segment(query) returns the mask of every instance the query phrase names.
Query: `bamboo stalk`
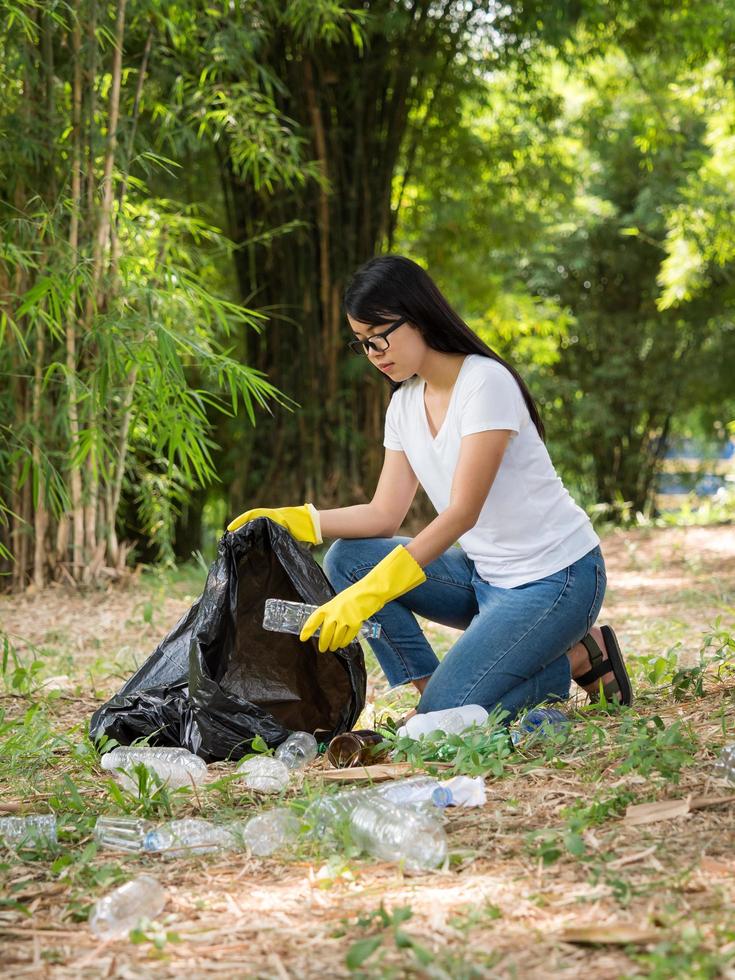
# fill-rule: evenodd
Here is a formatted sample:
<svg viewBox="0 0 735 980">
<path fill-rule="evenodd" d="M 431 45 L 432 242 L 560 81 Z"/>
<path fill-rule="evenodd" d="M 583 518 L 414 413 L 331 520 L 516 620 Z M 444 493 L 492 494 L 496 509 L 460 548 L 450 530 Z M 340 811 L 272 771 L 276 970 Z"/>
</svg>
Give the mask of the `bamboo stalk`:
<svg viewBox="0 0 735 980">
<path fill-rule="evenodd" d="M 85 463 L 85 474 L 86 496 L 83 509 L 84 517 L 85 565 L 83 572 L 83 581 L 89 581 L 90 575 L 89 559 L 94 555 L 97 549 L 97 516 L 99 492 L 99 480 L 96 459 L 96 448 L 93 447 L 87 456 Z"/>
<path fill-rule="evenodd" d="M 87 231 L 91 233 L 91 228 L 95 211 L 95 143 L 97 104 L 96 94 L 97 62 L 98 54 L 97 31 L 97 0 L 88 0 L 87 39 L 89 54 L 86 66 L 86 74 L 87 86 L 84 108 L 88 122 L 88 137 L 86 145 L 87 157 L 86 188 L 85 201 L 86 199 Z"/>
<path fill-rule="evenodd" d="M 109 102 L 107 139 L 102 180 L 101 184 L 103 199 L 99 214 L 93 249 L 91 287 L 87 296 L 85 311 L 85 324 L 89 327 L 95 308 L 101 301 L 99 290 L 104 264 L 105 252 L 109 237 L 112 218 L 113 198 L 113 188 L 112 177 L 116 154 L 122 71 L 122 56 L 124 37 L 126 0 L 118 0 L 114 42 L 114 51 L 111 75 L 111 86 Z"/>
<path fill-rule="evenodd" d="M 135 387 L 137 382 L 138 366 L 134 365 L 128 375 L 128 386 L 123 408 L 123 415 L 118 440 L 116 466 L 114 478 L 110 491 L 107 497 L 107 527 L 108 557 L 111 565 L 117 568 L 119 557 L 119 547 L 116 531 L 116 517 L 119 506 L 127 453 L 129 429 L 131 421 Z"/>
<path fill-rule="evenodd" d="M 154 34 L 154 30 L 152 26 L 147 37 L 138 77 L 134 99 L 129 136 L 125 156 L 125 167 L 117 191 L 116 197 L 118 204 L 118 219 L 111 222 L 111 251 L 110 276 L 113 291 L 115 291 L 120 253 L 119 235 L 117 233 L 117 224 L 126 193 L 130 166 L 133 155 L 135 137 L 139 115 L 142 95 Z"/>
<path fill-rule="evenodd" d="M 67 311 L 66 334 L 66 366 L 70 444 L 69 476 L 73 526 L 72 555 L 72 574 L 75 579 L 79 576 L 83 563 L 83 551 L 84 531 L 81 472 L 76 456 L 79 439 L 78 396 L 76 342 L 76 301 L 72 294 Z M 81 124 L 82 90 L 80 0 L 75 0 L 72 34 L 73 77 L 72 88 L 72 160 L 71 209 L 69 239 L 71 261 L 76 265 L 79 260 L 79 227 L 82 173 L 81 166 Z M 57 554 L 59 560 L 63 560 L 65 554 L 58 549 L 65 544 L 61 528 L 57 540 Z"/>
<path fill-rule="evenodd" d="M 36 475 L 36 494 L 34 514 L 34 539 L 33 584 L 39 591 L 45 587 L 45 570 L 46 562 L 45 539 L 48 522 L 48 515 L 46 507 L 46 494 L 45 479 L 41 463 L 41 421 L 42 387 L 45 352 L 45 334 L 43 323 L 39 322 L 37 328 L 34 373 L 32 396 L 32 412 L 33 434 L 32 454 L 33 468 Z"/>
<path fill-rule="evenodd" d="M 20 589 L 25 588 L 27 582 L 29 565 L 29 536 L 27 529 L 31 526 L 32 516 L 31 481 L 26 480 L 20 492 L 20 503 L 19 512 L 23 526 L 20 531 L 17 555 L 18 581 Z M 23 405 L 25 416 L 27 413 L 27 404 Z"/>
</svg>

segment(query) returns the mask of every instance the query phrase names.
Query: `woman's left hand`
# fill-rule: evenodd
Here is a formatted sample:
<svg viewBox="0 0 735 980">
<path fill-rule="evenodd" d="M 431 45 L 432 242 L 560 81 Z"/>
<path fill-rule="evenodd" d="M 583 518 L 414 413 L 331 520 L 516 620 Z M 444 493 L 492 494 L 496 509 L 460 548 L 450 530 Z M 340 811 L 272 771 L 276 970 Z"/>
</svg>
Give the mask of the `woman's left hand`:
<svg viewBox="0 0 735 980">
<path fill-rule="evenodd" d="M 355 639 L 363 622 L 382 607 L 382 603 L 377 607 L 368 595 L 362 595 L 359 587 L 363 582 L 359 582 L 339 593 L 332 599 L 314 611 L 304 625 L 299 638 L 304 641 L 311 637 L 316 630 L 320 629 L 318 644 L 320 652 L 335 651 L 348 645 Z"/>
<path fill-rule="evenodd" d="M 400 544 L 358 582 L 344 590 L 312 613 L 302 628 L 300 639 L 305 642 L 321 627 L 318 647 L 320 652 L 334 651 L 346 646 L 355 639 L 364 621 L 377 612 L 388 602 L 409 591 L 426 580 L 425 572 L 409 552 Z"/>
</svg>

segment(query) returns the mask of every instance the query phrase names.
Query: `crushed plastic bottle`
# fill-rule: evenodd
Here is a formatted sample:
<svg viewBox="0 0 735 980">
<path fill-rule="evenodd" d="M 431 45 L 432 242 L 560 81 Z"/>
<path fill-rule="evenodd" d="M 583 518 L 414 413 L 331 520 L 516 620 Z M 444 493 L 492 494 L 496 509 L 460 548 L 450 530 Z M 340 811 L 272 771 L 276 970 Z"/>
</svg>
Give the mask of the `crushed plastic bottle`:
<svg viewBox="0 0 735 980">
<path fill-rule="evenodd" d="M 266 629 L 271 631 L 295 634 L 300 634 L 307 619 L 319 606 L 301 603 L 275 598 L 265 600 L 264 616 L 262 625 Z M 373 620 L 368 620 L 363 623 L 358 635 L 368 639 L 378 638 L 382 631 L 380 624 Z M 317 630 L 312 636 L 318 637 L 321 630 Z"/>
<path fill-rule="evenodd" d="M 257 814 L 246 823 L 242 834 L 244 842 L 248 847 L 252 854 L 261 857 L 268 856 L 291 843 L 298 837 L 300 826 L 298 818 L 287 808 L 276 808 Z"/>
<path fill-rule="evenodd" d="M 125 788 L 136 792 L 139 784 L 133 768 L 141 763 L 154 772 L 171 789 L 195 786 L 203 782 L 207 774 L 207 765 L 202 759 L 183 748 L 175 747 L 124 746 L 116 748 L 102 756 L 100 764 L 103 769 L 110 771 Z"/>
<path fill-rule="evenodd" d="M 256 756 L 245 760 L 239 764 L 237 771 L 242 777 L 247 788 L 262 793 L 279 793 L 287 788 L 290 778 L 290 771 L 284 762 L 270 756 Z"/>
<path fill-rule="evenodd" d="M 146 835 L 151 828 L 151 823 L 141 818 L 122 816 L 99 816 L 96 822 L 94 830 L 94 838 L 102 848 L 136 852 L 143 850 L 143 843 Z"/>
<path fill-rule="evenodd" d="M 117 888 L 99 900 L 92 908 L 89 919 L 90 929 L 99 937 L 105 939 L 119 938 L 127 934 L 143 920 L 151 920 L 157 917 L 165 906 L 167 895 L 165 890 L 153 876 L 141 875 Z"/>
<path fill-rule="evenodd" d="M 307 732 L 299 731 L 291 734 L 275 751 L 275 758 L 284 763 L 289 770 L 297 770 L 306 768 L 316 757 L 318 753 L 318 744 L 313 735 Z"/>
<path fill-rule="evenodd" d="M 447 855 L 447 838 L 441 823 L 427 814 L 417 812 L 390 802 L 382 798 L 377 797 L 360 801 L 350 815 L 349 826 L 353 841 L 364 851 L 383 860 L 403 862 L 408 869 L 419 870 L 435 868 L 443 863 Z"/>
<path fill-rule="evenodd" d="M 147 852 L 163 853 L 167 857 L 178 857 L 238 848 L 239 844 L 235 828 L 215 825 L 206 820 L 194 818 L 185 818 L 170 821 L 155 829 L 148 831 L 143 838 L 142 849 Z"/>
<path fill-rule="evenodd" d="M 0 841 L 8 846 L 19 847 L 48 847 L 57 843 L 56 818 L 54 814 L 41 814 L 37 815 L 0 817 Z"/>
<path fill-rule="evenodd" d="M 398 729 L 397 734 L 402 737 L 407 736 L 413 739 L 418 739 L 436 730 L 448 734 L 459 734 L 471 727 L 483 725 L 488 720 L 488 711 L 480 705 L 471 704 L 442 710 L 413 715 L 405 724 Z"/>
<path fill-rule="evenodd" d="M 731 744 L 722 749 L 718 758 L 715 762 L 713 768 L 713 774 L 718 777 L 727 779 L 730 783 L 735 783 L 735 744 Z"/>
</svg>

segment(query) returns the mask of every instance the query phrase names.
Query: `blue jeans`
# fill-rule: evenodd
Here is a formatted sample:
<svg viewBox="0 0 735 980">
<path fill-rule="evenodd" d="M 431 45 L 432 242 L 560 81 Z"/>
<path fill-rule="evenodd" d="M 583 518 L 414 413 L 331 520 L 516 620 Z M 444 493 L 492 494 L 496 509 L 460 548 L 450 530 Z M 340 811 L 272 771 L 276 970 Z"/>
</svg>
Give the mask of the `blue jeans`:
<svg viewBox="0 0 735 980">
<path fill-rule="evenodd" d="M 453 547 L 425 567 L 426 581 L 388 604 L 373 617 L 382 625 L 382 636 L 369 642 L 391 686 L 431 676 L 417 707 L 420 713 L 471 703 L 481 704 L 489 711 L 499 705 L 513 717 L 522 709 L 545 701 L 565 699 L 569 694 L 571 671 L 566 653 L 587 633 L 599 614 L 607 582 L 603 556 L 598 546 L 571 565 L 547 577 L 509 589 L 491 585 L 479 576 L 473 563 L 459 547 Z M 325 554 L 324 570 L 333 588 L 339 592 L 358 581 L 398 545 L 411 543 L 409 537 L 337 539 Z M 440 663 L 419 625 L 413 613 L 434 622 L 465 630 Z"/>
</svg>

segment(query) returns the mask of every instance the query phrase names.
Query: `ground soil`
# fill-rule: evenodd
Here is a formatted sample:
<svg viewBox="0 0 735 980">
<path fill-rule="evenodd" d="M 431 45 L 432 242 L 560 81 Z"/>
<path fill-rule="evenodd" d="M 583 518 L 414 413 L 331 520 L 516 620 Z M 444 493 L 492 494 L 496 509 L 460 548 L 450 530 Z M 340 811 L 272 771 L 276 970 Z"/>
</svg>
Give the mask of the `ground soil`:
<svg viewBox="0 0 735 980">
<path fill-rule="evenodd" d="M 100 942 L 73 913 L 63 868 L 51 874 L 34 862 L 3 866 L 6 890 L 32 914 L 0 906 L 0 954 L 7 977 L 191 977 L 334 978 L 358 975 L 369 977 L 541 977 L 733 976 L 735 869 L 732 847 L 735 813 L 733 801 L 702 807 L 677 818 L 638 826 L 616 815 L 581 831 L 588 857 L 580 861 L 571 852 L 548 864 L 530 835 L 564 825 L 565 808 L 579 799 L 600 797 L 621 786 L 645 798 L 674 799 L 726 798 L 726 787 L 712 779 L 713 744 L 735 729 L 735 680 L 711 678 L 702 697 L 676 702 L 665 693 L 640 705 L 641 716 L 656 714 L 666 723 L 690 721 L 698 737 L 696 759 L 671 783 L 602 767 L 591 786 L 583 755 L 500 780 L 487 779 L 488 803 L 481 809 L 450 813 L 447 828 L 456 859 L 447 869 L 412 876 L 393 865 L 364 861 L 261 860 L 231 855 L 179 862 L 140 859 L 169 889 L 165 928 L 177 934 L 165 942 Z M 718 619 L 732 631 L 735 625 L 735 526 L 641 529 L 607 534 L 603 544 L 608 570 L 608 592 L 600 622 L 613 623 L 623 651 L 633 659 L 675 653 L 683 665 L 697 663 L 703 640 Z M 0 629 L 11 635 L 21 656 L 31 643 L 53 660 L 52 685 L 63 693 L 52 709 L 60 729 L 83 719 L 128 676 L 193 600 L 197 583 L 189 581 L 170 595 L 143 579 L 83 596 L 52 588 L 39 595 L 0 596 Z M 389 910 L 408 905 L 413 915 L 401 928 L 426 950 L 425 962 L 389 928 L 360 973 L 348 970 L 344 955 L 356 941 L 380 932 L 364 918 L 382 905 Z M 370 703 L 391 704 L 376 669 L 370 671 Z M 27 707 L 26 698 L 10 693 L 1 702 L 11 717 Z M 453 631 L 427 627 L 440 643 L 451 645 Z M 571 930 L 600 927 L 603 935 L 575 937 Z M 2 796 L 8 806 L 30 802 Z"/>
</svg>

